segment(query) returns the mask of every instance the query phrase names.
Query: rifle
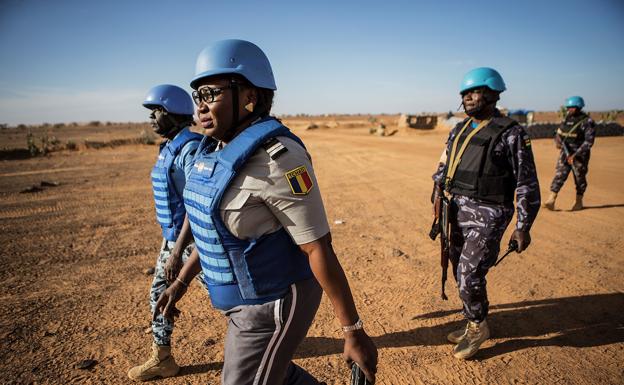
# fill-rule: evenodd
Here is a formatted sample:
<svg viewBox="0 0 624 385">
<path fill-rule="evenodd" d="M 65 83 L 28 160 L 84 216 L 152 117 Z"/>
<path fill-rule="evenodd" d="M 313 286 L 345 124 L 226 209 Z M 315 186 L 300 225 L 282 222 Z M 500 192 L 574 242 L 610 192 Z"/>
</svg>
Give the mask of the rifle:
<svg viewBox="0 0 624 385">
<path fill-rule="evenodd" d="M 440 209 L 439 218 L 434 218 L 429 235 L 430 238 L 435 241 L 438 235 L 440 235 L 440 248 L 442 276 L 441 279 L 441 297 L 444 301 L 449 299 L 445 293 L 445 283 L 447 279 L 447 273 L 449 262 L 449 252 L 450 248 L 449 239 L 449 220 L 448 216 L 449 206 L 449 201 L 442 192 L 440 195 Z"/>
<path fill-rule="evenodd" d="M 363 372 L 360 368 L 356 363 L 353 363 L 352 367 L 351 368 L 351 378 L 350 385 L 372 385 L 370 381 L 367 380 Z"/>
<path fill-rule="evenodd" d="M 562 148 L 566 157 L 566 161 L 567 163 L 567 159 L 571 156 L 571 154 L 564 139 L 560 142 L 562 143 Z M 574 163 L 573 163 L 570 165 L 574 176 L 577 181 L 578 181 L 580 177 L 578 171 L 574 165 Z"/>
</svg>

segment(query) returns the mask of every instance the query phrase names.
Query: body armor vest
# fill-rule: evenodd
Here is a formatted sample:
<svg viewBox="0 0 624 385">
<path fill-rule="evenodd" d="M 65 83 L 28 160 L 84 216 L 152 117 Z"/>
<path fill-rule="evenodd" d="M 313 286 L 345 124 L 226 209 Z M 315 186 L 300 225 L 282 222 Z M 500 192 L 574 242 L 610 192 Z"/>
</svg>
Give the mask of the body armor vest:
<svg viewBox="0 0 624 385">
<path fill-rule="evenodd" d="M 471 138 L 460 160 L 454 175 L 446 184 L 446 190 L 453 194 L 458 194 L 497 204 L 513 202 L 516 184 L 512 171 L 512 167 L 505 158 L 495 156 L 493 149 L 504 131 L 509 127 L 514 126 L 516 122 L 506 117 L 494 117 L 488 124 Z M 454 141 L 458 141 L 458 148 L 462 145 L 469 133 L 465 131 L 461 136 L 455 137 Z M 448 161 L 444 175 L 446 181 L 448 170 Z M 466 119 L 461 125 L 466 124 Z"/>
<path fill-rule="evenodd" d="M 589 117 L 586 113 L 581 113 L 574 116 L 568 116 L 557 130 L 557 135 L 574 149 L 580 147 L 583 143 L 585 139 L 584 131 L 582 127 L 588 119 Z"/>
<path fill-rule="evenodd" d="M 152 185 L 156 211 L 157 220 L 162 229 L 163 237 L 169 241 L 176 241 L 184 221 L 185 213 L 184 203 L 175 188 L 171 174 L 173 164 L 175 159 L 185 145 L 191 141 L 200 141 L 202 136 L 185 128 L 172 140 L 161 143 L 158 159 L 152 170 L 151 175 Z M 177 186 L 182 189 L 185 186 Z"/>
<path fill-rule="evenodd" d="M 303 146 L 302 142 L 278 121 L 272 118 L 266 118 L 241 132 L 220 151 L 215 151 L 216 144 L 213 139 L 206 137 L 200 145 L 195 160 L 193 170 L 186 184 L 184 198 L 189 220 L 213 306 L 224 311 L 239 305 L 265 303 L 282 297 L 292 283 L 311 278 L 312 274 L 307 257 L 289 235 L 284 228 L 256 239 L 243 240 L 235 237 L 227 228 L 221 219 L 220 206 L 221 200 L 230 183 L 248 160 L 263 143 L 277 136 L 289 136 Z"/>
</svg>

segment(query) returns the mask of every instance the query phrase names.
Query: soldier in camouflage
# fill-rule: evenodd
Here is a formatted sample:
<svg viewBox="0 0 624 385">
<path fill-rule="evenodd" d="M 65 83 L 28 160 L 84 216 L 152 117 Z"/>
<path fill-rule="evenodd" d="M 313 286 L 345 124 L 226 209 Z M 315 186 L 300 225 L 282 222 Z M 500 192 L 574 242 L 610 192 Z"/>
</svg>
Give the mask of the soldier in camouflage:
<svg viewBox="0 0 624 385">
<path fill-rule="evenodd" d="M 463 306 L 463 313 L 468 321 L 466 327 L 448 334 L 449 341 L 455 343 L 454 356 L 463 359 L 471 358 L 490 334 L 486 320 L 489 305 L 486 287 L 486 274 L 495 263 L 500 250 L 500 241 L 513 216 L 515 195 L 518 214 L 516 228 L 510 239 L 518 243 L 517 252 L 521 252 L 529 246 L 531 239 L 529 233 L 540 206 L 540 192 L 529 136 L 518 123 L 501 115 L 496 106 L 500 93 L 506 89 L 501 74 L 490 68 L 477 68 L 466 74 L 460 90 L 463 105 L 468 118 L 452 129 L 437 170 L 434 175 L 434 215 L 438 217 L 443 194 L 449 198 L 450 243 L 449 258 L 452 264 Z"/>
<path fill-rule="evenodd" d="M 557 195 L 572 170 L 576 187 L 576 200 L 572 210 L 574 211 L 583 209 L 583 197 L 587 187 L 587 176 L 590 151 L 595 139 L 595 126 L 593 120 L 583 111 L 584 101 L 581 96 L 572 96 L 566 100 L 567 115 L 555 134 L 555 145 L 561 151 L 557 160 L 556 171 L 550 188 L 551 193 L 543 207 L 554 211 Z"/>
<path fill-rule="evenodd" d="M 153 312 L 160 294 L 166 290 L 176 278 L 182 266 L 186 262 L 194 248 L 193 237 L 191 233 L 181 197 L 186 183 L 186 179 L 193 167 L 193 159 L 202 136 L 190 131 L 189 127 L 193 122 L 194 107 L 191 97 L 187 92 L 178 86 L 165 84 L 152 87 L 146 97 L 142 105 L 150 110 L 150 120 L 155 133 L 166 140 L 161 144 L 159 154 L 151 175 L 157 219 L 161 227 L 163 238 L 150 291 L 150 307 Z M 176 375 L 179 370 L 171 352 L 171 338 L 174 328 L 173 321 L 160 316 L 153 319 L 151 328 L 153 337 L 152 353 L 145 363 L 132 368 L 127 372 L 130 379 L 144 381 L 159 377 L 170 377 Z"/>
</svg>

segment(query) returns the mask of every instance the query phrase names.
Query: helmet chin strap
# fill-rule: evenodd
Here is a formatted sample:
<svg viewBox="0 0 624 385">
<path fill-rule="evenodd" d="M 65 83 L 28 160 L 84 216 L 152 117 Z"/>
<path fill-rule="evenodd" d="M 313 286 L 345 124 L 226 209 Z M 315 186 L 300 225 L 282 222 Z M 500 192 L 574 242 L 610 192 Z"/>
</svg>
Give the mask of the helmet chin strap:
<svg viewBox="0 0 624 385">
<path fill-rule="evenodd" d="M 239 117 L 238 104 L 239 106 L 239 89 L 240 91 L 239 83 L 234 79 L 230 79 L 230 85 L 232 97 L 232 117 L 231 124 L 224 136 L 223 141 L 227 143 L 233 139 L 237 132 L 237 128 L 241 122 L 238 121 Z"/>
</svg>

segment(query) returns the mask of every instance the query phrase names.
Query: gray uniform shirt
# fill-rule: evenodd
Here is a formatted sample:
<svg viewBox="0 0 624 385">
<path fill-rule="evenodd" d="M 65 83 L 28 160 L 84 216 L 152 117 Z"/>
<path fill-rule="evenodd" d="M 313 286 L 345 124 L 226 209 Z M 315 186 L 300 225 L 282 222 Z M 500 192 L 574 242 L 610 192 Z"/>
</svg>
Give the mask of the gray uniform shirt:
<svg viewBox="0 0 624 385">
<path fill-rule="evenodd" d="M 279 142 L 288 150 L 274 160 L 264 148 L 260 147 L 249 159 L 227 188 L 220 205 L 221 216 L 227 228 L 232 234 L 241 239 L 255 238 L 277 231 L 283 226 L 297 244 L 305 244 L 321 238 L 329 232 L 329 226 L 309 154 L 301 145 L 287 137 L 278 137 Z M 312 187 L 304 194 L 295 194 L 286 174 L 303 166 L 312 183 Z"/>
</svg>

